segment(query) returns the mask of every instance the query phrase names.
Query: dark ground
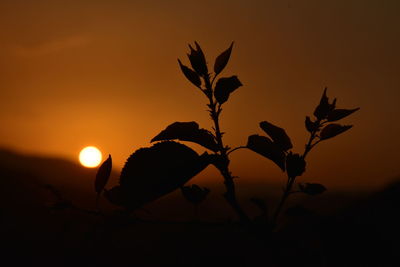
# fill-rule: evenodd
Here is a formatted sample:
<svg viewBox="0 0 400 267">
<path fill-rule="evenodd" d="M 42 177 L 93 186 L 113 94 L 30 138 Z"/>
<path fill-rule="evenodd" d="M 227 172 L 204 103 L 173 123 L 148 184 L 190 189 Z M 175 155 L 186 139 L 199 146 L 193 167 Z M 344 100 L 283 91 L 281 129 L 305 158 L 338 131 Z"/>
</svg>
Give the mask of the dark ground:
<svg viewBox="0 0 400 267">
<path fill-rule="evenodd" d="M 0 255 L 6 266 L 206 266 L 214 265 L 225 266 L 400 266 L 398 254 L 400 231 L 400 184 L 394 184 L 381 191 L 365 194 L 331 192 L 315 197 L 296 197 L 291 201 L 310 209 L 310 213 L 298 215 L 286 215 L 279 230 L 270 236 L 265 230 L 265 226 L 243 227 L 232 221 L 233 215 L 219 194 L 215 193 L 200 207 L 201 221 L 195 222 L 190 204 L 185 202 L 180 193 L 176 192 L 153 203 L 136 214 L 145 221 L 129 219 L 115 208 L 102 201 L 105 216 L 95 215 L 57 205 L 58 201 L 53 189 L 58 190 L 62 196 L 80 208 L 93 210 L 95 196 L 93 185 L 94 170 L 85 169 L 73 163 L 63 160 L 20 155 L 4 150 L 0 154 Z M 257 209 L 248 202 L 243 201 L 246 209 L 256 215 Z M 241 200 L 253 197 L 244 195 Z M 275 200 L 273 196 L 266 201 Z"/>
</svg>

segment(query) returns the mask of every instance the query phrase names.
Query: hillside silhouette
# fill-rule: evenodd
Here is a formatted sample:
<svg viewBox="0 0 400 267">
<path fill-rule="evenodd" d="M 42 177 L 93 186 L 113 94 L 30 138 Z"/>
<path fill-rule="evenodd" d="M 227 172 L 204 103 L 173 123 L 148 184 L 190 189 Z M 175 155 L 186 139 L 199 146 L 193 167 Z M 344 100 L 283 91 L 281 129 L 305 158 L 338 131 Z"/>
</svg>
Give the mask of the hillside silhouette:
<svg viewBox="0 0 400 267">
<path fill-rule="evenodd" d="M 54 194 L 42 185 L 51 184 L 66 198 L 78 206 L 92 208 L 94 204 L 93 181 L 96 171 L 83 168 L 76 164 L 67 160 L 36 156 L 26 156 L 3 149 L 0 153 L 1 175 L 1 248 L 5 256 L 17 264 L 28 264 L 34 262 L 40 262 L 42 266 L 69 266 L 74 263 L 99 266 L 105 265 L 122 266 L 137 264 L 141 266 L 203 266 L 213 264 L 242 266 L 397 266 L 396 252 L 399 248 L 397 241 L 400 236 L 399 226 L 400 183 L 394 183 L 382 191 L 364 194 L 332 192 L 321 198 L 320 205 L 299 197 L 292 205 L 301 205 L 311 210 L 310 214 L 298 216 L 294 214 L 288 216 L 279 232 L 274 238 L 274 250 L 263 240 L 235 224 L 226 220 L 230 216 L 221 216 L 219 220 L 194 222 L 190 209 L 179 192 L 173 192 L 169 198 L 163 198 L 148 207 L 151 213 L 141 212 L 141 216 L 154 220 L 125 222 L 118 212 L 112 212 L 105 218 L 70 209 L 55 209 L 53 205 L 55 200 Z M 177 210 L 162 218 L 157 213 L 172 206 Z M 181 213 L 181 219 L 174 222 L 175 213 Z M 289 251 L 293 257 L 284 257 Z M 339 208 L 337 200 L 343 201 Z M 209 212 L 206 204 L 204 213 Z M 160 256 L 153 258 L 154 253 Z M 264 257 L 270 257 L 267 262 Z"/>
</svg>

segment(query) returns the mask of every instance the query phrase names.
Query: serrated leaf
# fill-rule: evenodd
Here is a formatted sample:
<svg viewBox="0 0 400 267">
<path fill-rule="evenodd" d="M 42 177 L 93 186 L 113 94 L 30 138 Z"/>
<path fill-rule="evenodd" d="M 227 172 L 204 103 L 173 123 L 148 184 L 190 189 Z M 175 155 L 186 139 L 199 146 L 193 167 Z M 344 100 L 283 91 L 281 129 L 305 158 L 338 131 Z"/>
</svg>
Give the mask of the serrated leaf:
<svg viewBox="0 0 400 267">
<path fill-rule="evenodd" d="M 229 48 L 223 52 L 216 58 L 214 66 L 214 71 L 216 75 L 217 75 L 222 72 L 222 71 L 226 66 L 230 58 L 231 53 L 233 46 L 234 43 L 232 42 Z"/>
<path fill-rule="evenodd" d="M 346 131 L 352 127 L 352 125 L 347 125 L 333 124 L 329 124 L 322 129 L 320 133 L 320 138 L 321 140 L 325 140 L 336 136 Z"/>
<path fill-rule="evenodd" d="M 178 62 L 181 69 L 185 77 L 193 84 L 198 87 L 201 86 L 201 81 L 199 75 L 194 71 L 181 63 L 181 62 L 178 58 Z"/>
<path fill-rule="evenodd" d="M 122 170 L 120 178 L 119 185 L 108 191 L 103 195 L 112 203 L 133 210 L 159 198 L 179 188 L 208 166 L 209 160 L 207 152 L 200 156 L 192 149 L 180 143 L 168 141 L 158 143 L 148 148 L 142 148 L 136 151 L 129 157 Z"/>
<path fill-rule="evenodd" d="M 316 108 L 313 114 L 314 114 L 317 119 L 320 120 L 325 119 L 330 112 L 335 108 L 336 104 L 336 100 L 335 98 L 332 104 L 329 103 L 329 100 L 326 94 L 327 90 L 327 88 L 325 88 L 319 104 Z"/>
<path fill-rule="evenodd" d="M 346 117 L 350 115 L 356 111 L 360 109 L 358 108 L 354 108 L 356 109 L 335 109 L 330 112 L 327 117 L 328 121 L 332 121 L 331 122 L 339 120 Z"/>
<path fill-rule="evenodd" d="M 299 187 L 302 192 L 312 196 L 320 194 L 327 190 L 326 187 L 321 184 L 315 183 L 307 183 L 303 184 L 299 184 Z"/>
<path fill-rule="evenodd" d="M 102 192 L 108 181 L 111 173 L 112 167 L 112 159 L 110 154 L 107 159 L 102 163 L 97 172 L 95 182 L 95 191 L 99 194 Z"/>
<path fill-rule="evenodd" d="M 284 129 L 274 125 L 266 121 L 264 121 L 259 124 L 262 130 L 264 130 L 271 138 L 274 142 L 276 144 L 283 150 L 287 150 L 293 147 L 290 139 L 288 135 L 286 133 Z"/>
<path fill-rule="evenodd" d="M 228 99 L 231 93 L 241 86 L 242 86 L 242 84 L 237 77 L 238 76 L 233 76 L 225 78 L 220 78 L 217 82 L 215 88 L 214 95 L 218 103 L 221 104 L 225 103 Z"/>
<path fill-rule="evenodd" d="M 285 171 L 285 154 L 283 150 L 271 140 L 268 137 L 256 135 L 252 135 L 248 137 L 247 148 L 271 160 L 280 167 L 282 171 Z"/>
<path fill-rule="evenodd" d="M 216 142 L 214 137 L 208 130 L 204 129 L 200 129 L 198 123 L 194 122 L 176 122 L 170 125 L 164 130 L 151 140 L 151 142 L 157 141 L 168 140 L 173 140 L 175 139 L 183 141 L 188 141 L 196 143 L 210 150 L 215 152 L 219 150 L 218 144 Z"/>
<path fill-rule="evenodd" d="M 200 46 L 196 41 L 195 43 L 196 49 L 194 49 L 189 43 L 190 53 L 189 55 L 188 53 L 188 57 L 192 67 L 198 75 L 203 76 L 208 75 L 208 70 L 206 62 L 205 56 Z"/>
</svg>

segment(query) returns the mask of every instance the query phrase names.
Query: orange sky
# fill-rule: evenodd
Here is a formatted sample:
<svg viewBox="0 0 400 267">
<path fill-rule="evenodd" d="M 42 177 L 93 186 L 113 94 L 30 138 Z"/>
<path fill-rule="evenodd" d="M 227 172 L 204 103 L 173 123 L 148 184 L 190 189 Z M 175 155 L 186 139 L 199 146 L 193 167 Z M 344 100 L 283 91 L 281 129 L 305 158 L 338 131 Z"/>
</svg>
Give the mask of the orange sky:
<svg viewBox="0 0 400 267">
<path fill-rule="evenodd" d="M 237 0 L 209 1 L 136 1 L 0 1 L 0 145 L 26 152 L 61 156 L 77 160 L 79 151 L 85 145 L 96 145 L 105 153 L 111 153 L 116 164 L 121 167 L 125 159 L 137 148 L 149 145 L 149 140 L 174 121 L 197 121 L 203 127 L 211 128 L 211 124 L 205 111 L 206 99 L 186 81 L 179 69 L 176 59 L 181 58 L 186 62 L 187 43 L 197 40 L 202 46 L 210 62 L 234 40 L 235 44 L 231 61 L 223 75 L 238 75 L 244 86 L 234 92 L 222 115 L 222 128 L 226 133 L 226 143 L 231 146 L 244 145 L 248 135 L 261 132 L 257 124 L 263 120 L 268 120 L 286 129 L 298 152 L 302 151 L 307 137 L 303 124 L 305 115 L 311 115 L 318 102 L 324 86 L 328 86 L 328 95 L 337 97 L 339 108 L 362 108 L 343 122 L 356 125 L 349 132 L 323 143 L 310 154 L 304 181 L 318 181 L 329 186 L 347 187 L 356 186 L 367 187 L 385 184 L 400 174 L 398 150 L 400 146 L 400 128 L 396 123 L 400 114 L 399 102 L 400 96 L 400 1 L 335 0 L 327 1 L 312 0 L 306 1 L 241 1 Z M 281 172 L 273 163 L 249 151 L 239 151 L 231 156 L 234 174 L 249 180 L 256 178 L 283 181 Z M 218 180 L 216 171 L 208 169 L 203 176 Z"/>
</svg>

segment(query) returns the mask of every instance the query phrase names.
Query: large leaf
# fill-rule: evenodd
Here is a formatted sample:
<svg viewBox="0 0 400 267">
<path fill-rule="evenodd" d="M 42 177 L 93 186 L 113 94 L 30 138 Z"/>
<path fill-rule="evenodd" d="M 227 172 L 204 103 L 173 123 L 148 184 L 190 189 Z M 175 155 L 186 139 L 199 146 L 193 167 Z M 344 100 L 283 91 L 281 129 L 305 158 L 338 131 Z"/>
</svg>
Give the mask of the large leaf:
<svg viewBox="0 0 400 267">
<path fill-rule="evenodd" d="M 178 62 L 183 73 L 186 78 L 193 84 L 198 87 L 201 86 L 201 81 L 199 75 L 194 71 L 181 63 L 181 62 L 178 58 Z"/>
<path fill-rule="evenodd" d="M 271 160 L 280 167 L 282 171 L 285 171 L 285 154 L 283 150 L 277 145 L 268 138 L 268 137 L 256 135 L 252 135 L 248 137 L 247 148 Z"/>
<path fill-rule="evenodd" d="M 185 199 L 193 204 L 197 205 L 204 201 L 209 193 L 210 193 L 210 190 L 207 188 L 206 187 L 202 188 L 199 186 L 195 184 L 191 185 L 193 186 L 185 186 L 181 187 L 181 191 Z"/>
<path fill-rule="evenodd" d="M 120 178 L 120 184 L 109 191 L 105 191 L 105 197 L 111 202 L 117 205 L 122 206 L 131 210 L 141 207 L 147 203 L 155 200 L 179 188 L 209 165 L 209 160 L 207 152 L 200 156 L 190 148 L 180 143 L 169 141 L 158 143 L 148 148 L 142 148 L 133 153 L 128 159 L 122 170 Z"/>
<path fill-rule="evenodd" d="M 262 121 L 264 122 L 260 122 L 260 126 L 271 138 L 274 142 L 276 144 L 282 149 L 285 150 L 292 148 L 292 144 L 290 139 L 288 135 L 286 133 L 284 129 L 274 125 L 266 121 Z"/>
<path fill-rule="evenodd" d="M 233 46 L 234 43 L 232 42 L 229 48 L 223 52 L 216 58 L 214 66 L 214 71 L 216 75 L 217 75 L 222 72 L 222 71 L 226 66 L 229 60 Z"/>
<path fill-rule="evenodd" d="M 305 126 L 308 132 L 312 133 L 313 132 L 317 130 L 318 128 L 318 124 L 315 122 L 311 121 L 310 117 L 308 116 L 306 116 L 305 122 Z"/>
<path fill-rule="evenodd" d="M 322 129 L 320 133 L 320 138 L 321 140 L 325 140 L 336 136 L 346 131 L 352 127 L 352 125 L 347 125 L 333 124 L 329 124 Z"/>
<path fill-rule="evenodd" d="M 108 181 L 111 173 L 112 165 L 112 159 L 110 154 L 109 156 L 102 164 L 99 168 L 96 175 L 95 184 L 95 191 L 99 194 L 102 192 Z"/>
<path fill-rule="evenodd" d="M 330 112 L 327 117 L 328 121 L 336 121 L 346 117 L 350 115 L 356 111 L 360 109 L 358 108 L 354 108 L 356 109 L 335 109 Z"/>
<path fill-rule="evenodd" d="M 169 126 L 150 141 L 152 142 L 157 141 L 168 140 L 172 140 L 177 139 L 183 141 L 189 141 L 194 142 L 198 144 L 215 152 L 218 151 L 218 146 L 213 135 L 209 131 L 205 129 L 200 129 L 198 124 L 195 122 L 175 122 Z"/>
<path fill-rule="evenodd" d="M 217 82 L 215 88 L 214 95 L 218 103 L 221 104 L 225 103 L 228 99 L 230 94 L 242 85 L 242 84 L 237 77 L 238 76 L 230 76 L 232 77 L 224 78 L 220 78 Z"/>
</svg>

